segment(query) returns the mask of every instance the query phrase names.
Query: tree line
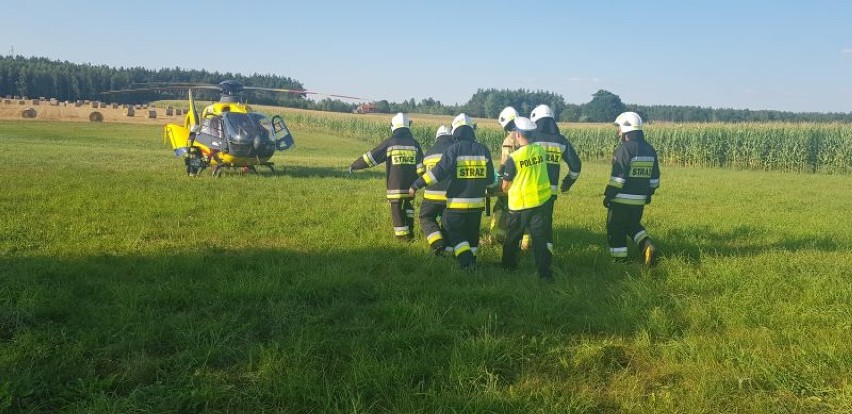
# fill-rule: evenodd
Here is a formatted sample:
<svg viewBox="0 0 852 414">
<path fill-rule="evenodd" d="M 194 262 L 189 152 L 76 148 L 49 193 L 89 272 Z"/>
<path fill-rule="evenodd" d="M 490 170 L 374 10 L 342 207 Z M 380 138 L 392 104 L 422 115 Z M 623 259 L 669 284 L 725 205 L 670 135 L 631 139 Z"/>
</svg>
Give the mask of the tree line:
<svg viewBox="0 0 852 414">
<path fill-rule="evenodd" d="M 80 100 L 99 100 L 121 103 L 135 103 L 168 99 L 186 99 L 183 91 L 148 91 L 103 95 L 104 92 L 142 87 L 146 84 L 179 82 L 215 84 L 224 80 L 235 80 L 249 86 L 300 90 L 304 89 L 302 83 L 289 77 L 255 74 L 248 76 L 239 74 L 168 68 L 152 70 L 139 67 L 117 68 L 104 65 L 79 64 L 36 57 L 6 56 L 0 58 L 0 96 L 48 97 L 71 101 Z M 453 115 L 463 112 L 476 117 L 495 118 L 505 106 L 513 106 L 522 113 L 528 113 L 539 104 L 548 104 L 562 122 L 610 122 L 621 112 L 634 111 L 650 122 L 766 122 L 771 121 L 794 122 L 852 122 L 852 113 L 804 113 L 784 111 L 717 108 L 689 106 L 624 104 L 618 95 L 602 89 L 593 94 L 590 101 L 582 104 L 567 103 L 561 95 L 546 91 L 495 89 L 478 89 L 465 104 L 448 105 L 432 98 L 423 99 L 418 102 L 413 98 L 399 102 L 375 101 L 373 111 L 383 113 L 407 112 L 443 115 Z M 251 103 L 338 112 L 353 112 L 359 105 L 328 98 L 317 101 L 307 99 L 302 95 L 258 92 L 251 95 Z M 198 90 L 198 99 L 218 99 L 218 94 L 212 91 Z"/>
</svg>

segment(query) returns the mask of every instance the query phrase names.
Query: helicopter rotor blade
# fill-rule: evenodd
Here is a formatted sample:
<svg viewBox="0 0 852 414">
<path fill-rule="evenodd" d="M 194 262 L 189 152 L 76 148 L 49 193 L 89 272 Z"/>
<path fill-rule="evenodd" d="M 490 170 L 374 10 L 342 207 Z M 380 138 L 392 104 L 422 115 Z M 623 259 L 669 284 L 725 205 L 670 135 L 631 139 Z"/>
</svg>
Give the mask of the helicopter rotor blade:
<svg viewBox="0 0 852 414">
<path fill-rule="evenodd" d="M 347 99 L 358 100 L 369 100 L 371 99 L 342 95 L 334 94 L 305 90 L 282 89 L 278 88 L 249 87 L 247 86 L 242 88 L 245 90 L 251 90 L 266 91 L 284 93 L 299 94 L 303 95 L 310 94 L 324 96 Z"/>
<path fill-rule="evenodd" d="M 149 86 L 134 88 L 102 92 L 100 94 L 104 95 L 113 94 L 119 94 L 139 92 L 164 91 L 171 90 L 201 89 L 220 91 L 222 89 L 217 86 L 202 84 L 167 84 L 169 85 Z"/>
</svg>

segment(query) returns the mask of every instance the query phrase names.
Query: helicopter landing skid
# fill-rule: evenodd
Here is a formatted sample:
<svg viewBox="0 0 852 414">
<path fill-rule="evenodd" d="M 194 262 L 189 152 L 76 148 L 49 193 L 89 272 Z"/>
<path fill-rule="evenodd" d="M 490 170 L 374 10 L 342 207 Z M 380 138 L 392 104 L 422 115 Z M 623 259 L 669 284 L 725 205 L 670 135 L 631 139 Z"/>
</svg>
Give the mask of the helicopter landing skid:
<svg viewBox="0 0 852 414">
<path fill-rule="evenodd" d="M 238 169 L 239 174 L 248 173 L 253 173 L 257 174 L 258 172 L 255 165 L 237 166 L 230 164 L 219 164 L 212 167 L 211 174 L 213 177 L 217 177 L 221 176 L 222 170 L 226 168 L 229 170 L 234 169 Z M 269 168 L 273 175 L 277 176 L 278 174 L 274 167 L 274 163 L 270 162 L 263 162 L 265 163 L 258 164 Z"/>
</svg>

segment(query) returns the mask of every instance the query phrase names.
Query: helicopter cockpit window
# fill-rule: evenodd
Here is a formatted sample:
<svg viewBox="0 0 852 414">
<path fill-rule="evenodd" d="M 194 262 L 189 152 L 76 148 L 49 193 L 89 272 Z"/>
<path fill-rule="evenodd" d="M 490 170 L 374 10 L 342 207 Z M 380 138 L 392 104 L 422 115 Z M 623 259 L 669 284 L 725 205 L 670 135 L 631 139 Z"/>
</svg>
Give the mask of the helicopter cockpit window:
<svg viewBox="0 0 852 414">
<path fill-rule="evenodd" d="M 229 140 L 253 142 L 257 138 L 269 140 L 269 132 L 265 129 L 249 114 L 230 112 L 223 114 L 225 129 Z"/>
<path fill-rule="evenodd" d="M 260 113 L 252 113 L 248 114 L 263 128 L 263 133 L 267 139 L 270 138 L 271 133 L 272 129 L 272 123 L 268 117 Z"/>
<path fill-rule="evenodd" d="M 210 135 L 218 138 L 222 138 L 223 136 L 221 121 L 221 117 L 208 117 L 201 120 L 201 133 Z"/>
</svg>

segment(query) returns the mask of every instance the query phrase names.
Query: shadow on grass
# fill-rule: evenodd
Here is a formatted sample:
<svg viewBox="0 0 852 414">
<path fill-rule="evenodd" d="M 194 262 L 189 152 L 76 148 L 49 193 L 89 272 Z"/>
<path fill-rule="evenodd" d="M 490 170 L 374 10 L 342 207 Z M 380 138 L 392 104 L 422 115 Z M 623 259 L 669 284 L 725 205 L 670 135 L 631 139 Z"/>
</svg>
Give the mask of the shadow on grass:
<svg viewBox="0 0 852 414">
<path fill-rule="evenodd" d="M 312 166 L 290 165 L 283 165 L 282 175 L 285 176 L 299 178 L 329 178 L 371 179 L 385 177 L 384 167 L 370 170 L 364 170 L 355 172 L 350 176 L 347 169 L 342 167 L 326 167 Z"/>
<path fill-rule="evenodd" d="M 654 241 L 661 247 L 664 254 L 683 257 L 692 262 L 700 263 L 703 257 L 708 256 L 735 257 L 748 257 L 757 255 L 770 251 L 787 251 L 792 252 L 804 249 L 831 252 L 848 249 L 848 246 L 841 246 L 837 241 L 830 237 L 799 236 L 774 242 L 762 242 L 773 235 L 768 234 L 767 230 L 751 226 L 738 226 L 728 231 L 723 232 L 706 227 L 693 227 L 668 230 L 664 237 Z"/>
<path fill-rule="evenodd" d="M 429 257 L 408 246 L 390 249 L 356 249 L 309 253 L 278 249 L 206 250 L 147 256 L 99 255 L 79 258 L 17 257 L 0 259 L 4 283 L 0 303 L 0 345 L 8 357 L 0 365 L 0 388 L 14 409 L 44 411 L 94 408 L 97 398 L 110 397 L 109 407 L 180 411 L 246 409 L 253 412 L 262 408 L 254 398 L 286 410 L 348 408 L 354 391 L 373 407 L 406 408 L 415 394 L 418 407 L 447 404 L 434 392 L 455 388 L 460 380 L 480 381 L 482 366 L 508 385 L 524 371 L 525 358 L 512 357 L 526 353 L 547 362 L 549 350 L 588 335 L 630 338 L 647 318 L 648 307 L 660 304 L 637 295 L 635 283 L 642 283 L 640 268 L 600 264 L 594 253 L 582 251 L 556 260 L 563 274 L 555 284 L 540 283 L 533 271 L 506 272 L 487 263 L 473 273 L 460 272 L 451 259 Z M 599 235 L 571 230 L 558 230 L 567 245 L 599 242 Z"/>
</svg>

